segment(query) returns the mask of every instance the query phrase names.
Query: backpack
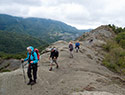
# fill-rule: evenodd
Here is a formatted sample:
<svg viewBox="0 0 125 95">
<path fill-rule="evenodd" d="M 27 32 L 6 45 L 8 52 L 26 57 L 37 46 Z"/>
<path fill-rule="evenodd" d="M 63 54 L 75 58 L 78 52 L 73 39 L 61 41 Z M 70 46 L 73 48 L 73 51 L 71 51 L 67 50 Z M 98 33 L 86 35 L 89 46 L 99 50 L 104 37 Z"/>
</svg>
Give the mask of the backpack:
<svg viewBox="0 0 125 95">
<path fill-rule="evenodd" d="M 73 44 L 69 44 L 70 51 L 71 50 L 73 50 Z"/>
<path fill-rule="evenodd" d="M 55 50 L 55 54 L 57 58 L 59 55 L 59 54 L 58 50 Z"/>
<path fill-rule="evenodd" d="M 78 43 L 75 44 L 77 48 L 78 47 L 81 45 Z"/>
<path fill-rule="evenodd" d="M 40 58 L 39 50 L 38 49 L 34 49 L 34 51 L 32 55 L 33 55 L 34 58 L 34 52 L 36 52 L 38 61 Z"/>
</svg>

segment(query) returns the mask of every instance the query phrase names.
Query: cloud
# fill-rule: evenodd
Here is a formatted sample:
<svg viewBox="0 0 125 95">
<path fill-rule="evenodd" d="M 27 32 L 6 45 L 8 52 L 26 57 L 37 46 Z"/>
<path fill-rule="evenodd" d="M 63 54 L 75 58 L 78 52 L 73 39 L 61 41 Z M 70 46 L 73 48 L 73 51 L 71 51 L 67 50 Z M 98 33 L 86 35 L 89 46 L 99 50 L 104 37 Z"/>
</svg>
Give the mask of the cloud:
<svg viewBox="0 0 125 95">
<path fill-rule="evenodd" d="M 10 4 L 14 5 L 13 4 L 21 5 L 26 6 L 24 5 L 31 6 L 40 6 L 41 4 L 41 0 L 0 0 L 0 4 L 3 5 L 12 5 Z"/>
<path fill-rule="evenodd" d="M 125 9 L 124 11 L 125 5 L 125 1 L 123 0 L 1 0 L 0 3 L 0 13 L 4 13 L 17 16 L 30 17 L 51 18 L 49 19 L 52 19 L 62 21 L 70 25 L 72 25 L 80 29 L 89 28 L 94 28 L 100 25 L 105 24 L 109 24 L 109 23 L 118 25 L 119 26 L 125 26 L 124 22 L 125 20 Z"/>
</svg>

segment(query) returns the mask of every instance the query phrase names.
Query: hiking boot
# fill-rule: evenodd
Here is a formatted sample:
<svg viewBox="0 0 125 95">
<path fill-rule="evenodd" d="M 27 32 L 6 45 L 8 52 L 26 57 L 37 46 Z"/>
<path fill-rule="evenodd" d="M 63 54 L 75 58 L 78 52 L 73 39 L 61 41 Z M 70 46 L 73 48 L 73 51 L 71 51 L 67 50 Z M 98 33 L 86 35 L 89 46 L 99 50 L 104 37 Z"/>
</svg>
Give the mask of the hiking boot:
<svg viewBox="0 0 125 95">
<path fill-rule="evenodd" d="M 58 69 L 59 67 L 57 64 L 56 68 Z"/>
<path fill-rule="evenodd" d="M 48 70 L 51 71 L 52 71 L 52 67 Z"/>
<path fill-rule="evenodd" d="M 28 80 L 30 81 L 26 84 L 29 85 L 32 83 L 32 80 Z"/>
<path fill-rule="evenodd" d="M 34 82 L 33 80 L 30 85 L 32 85 L 36 84 L 35 80 Z"/>
<path fill-rule="evenodd" d="M 36 83 L 36 79 L 32 82 Z"/>
</svg>

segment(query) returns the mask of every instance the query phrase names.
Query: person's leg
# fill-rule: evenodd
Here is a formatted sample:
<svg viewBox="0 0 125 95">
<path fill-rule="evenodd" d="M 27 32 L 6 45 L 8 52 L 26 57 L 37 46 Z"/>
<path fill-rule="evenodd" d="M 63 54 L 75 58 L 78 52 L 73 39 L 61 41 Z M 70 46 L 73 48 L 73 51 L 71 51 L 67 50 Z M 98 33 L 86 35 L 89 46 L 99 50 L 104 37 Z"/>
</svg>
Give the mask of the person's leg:
<svg viewBox="0 0 125 95">
<path fill-rule="evenodd" d="M 78 48 L 76 46 L 76 54 L 78 52 Z"/>
<path fill-rule="evenodd" d="M 76 47 L 76 51 L 78 54 L 79 48 L 79 47 Z"/>
<path fill-rule="evenodd" d="M 27 73 L 29 80 L 29 81 L 27 85 L 31 85 L 30 84 L 32 81 L 31 68 L 32 67 L 28 67 Z"/>
<path fill-rule="evenodd" d="M 73 59 L 73 49 L 71 52 L 71 56 Z"/>
<path fill-rule="evenodd" d="M 37 75 L 37 64 L 33 64 L 33 71 L 34 83 L 36 83 Z"/>
<path fill-rule="evenodd" d="M 72 57 L 72 51 L 70 49 L 70 57 Z"/>
<path fill-rule="evenodd" d="M 56 63 L 56 68 L 59 68 L 59 66 L 57 62 L 57 59 L 54 59 L 55 65 Z"/>
<path fill-rule="evenodd" d="M 78 53 L 79 51 L 79 46 L 78 48 Z"/>
<path fill-rule="evenodd" d="M 53 59 L 50 61 L 50 67 L 49 71 L 52 71 Z"/>
</svg>

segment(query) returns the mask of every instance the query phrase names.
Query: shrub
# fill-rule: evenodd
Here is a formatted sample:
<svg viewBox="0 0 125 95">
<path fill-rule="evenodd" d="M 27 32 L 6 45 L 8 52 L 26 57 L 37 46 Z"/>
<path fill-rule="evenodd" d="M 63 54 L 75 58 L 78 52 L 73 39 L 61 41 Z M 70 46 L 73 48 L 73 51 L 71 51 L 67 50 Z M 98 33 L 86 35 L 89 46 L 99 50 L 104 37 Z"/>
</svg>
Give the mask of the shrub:
<svg viewBox="0 0 125 95">
<path fill-rule="evenodd" d="M 1 72 L 11 72 L 11 70 L 6 69 L 2 69 L 4 70 L 1 70 Z"/>
<path fill-rule="evenodd" d="M 125 40 L 123 38 L 122 41 L 121 39 L 119 43 L 122 48 L 125 49 Z"/>
<path fill-rule="evenodd" d="M 125 32 L 122 32 L 118 34 L 116 38 L 117 43 L 120 43 L 121 40 L 125 40 Z"/>
<path fill-rule="evenodd" d="M 120 48 L 115 48 L 113 49 L 108 53 L 103 61 L 103 63 L 104 65 L 112 70 L 122 74 L 125 74 L 125 50 L 119 47 Z"/>
<path fill-rule="evenodd" d="M 114 41 L 108 41 L 107 44 L 104 44 L 103 47 L 105 51 L 109 52 L 114 48 L 118 48 L 120 46 Z"/>
</svg>

